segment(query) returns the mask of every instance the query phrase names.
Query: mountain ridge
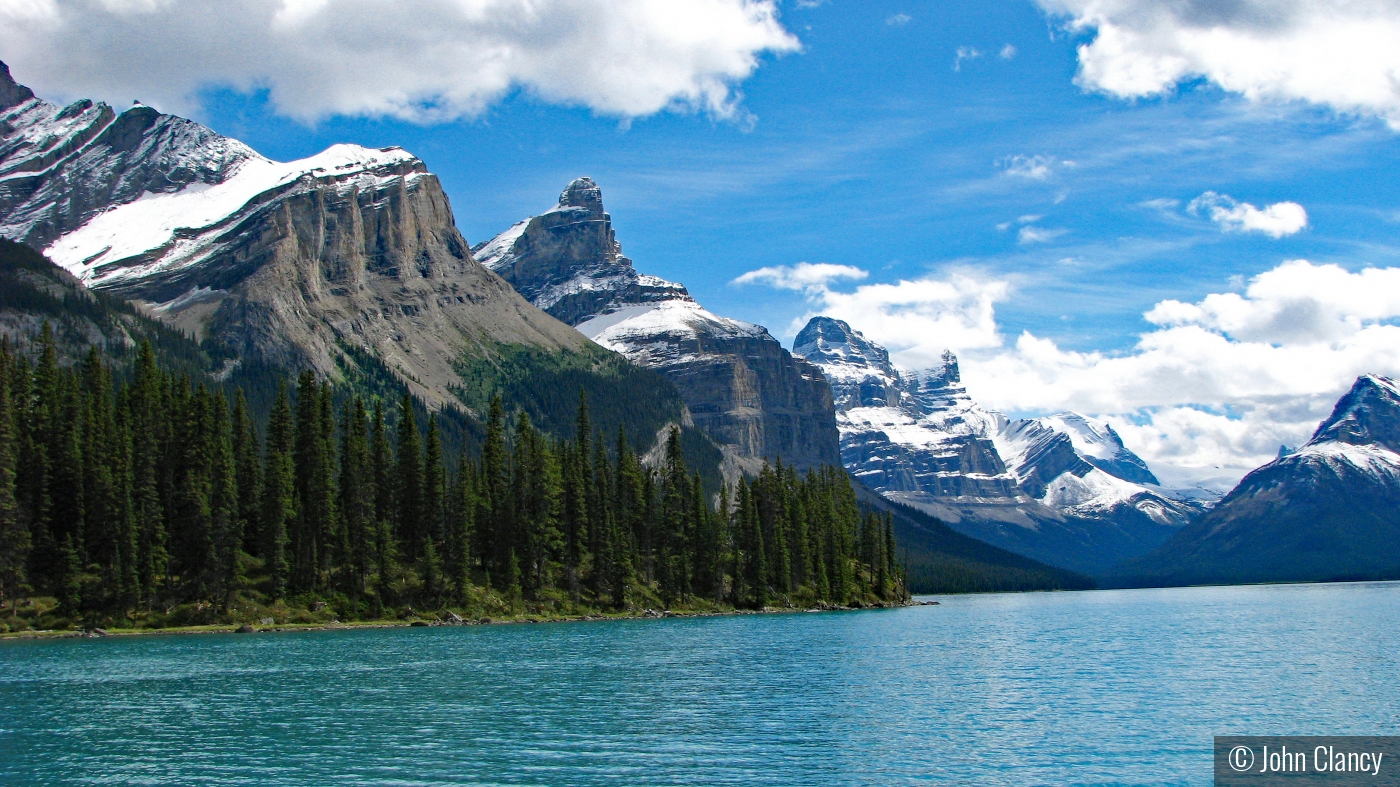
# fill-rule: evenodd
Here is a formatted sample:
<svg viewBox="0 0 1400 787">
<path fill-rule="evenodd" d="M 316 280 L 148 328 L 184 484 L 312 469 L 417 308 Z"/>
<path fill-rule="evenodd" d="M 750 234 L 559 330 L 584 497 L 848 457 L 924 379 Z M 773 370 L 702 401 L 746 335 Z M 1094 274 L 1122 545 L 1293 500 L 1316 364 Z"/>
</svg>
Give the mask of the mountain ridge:
<svg viewBox="0 0 1400 787">
<path fill-rule="evenodd" d="M 1117 567 L 1107 581 L 1126 586 L 1375 579 L 1400 579 L 1400 557 L 1393 547 L 1400 539 L 1400 384 L 1380 375 L 1362 375 L 1303 446 L 1251 472 L 1222 501 L 1153 552 Z"/>
<path fill-rule="evenodd" d="M 683 285 L 637 272 L 616 238 L 597 183 L 584 176 L 567 185 L 553 209 L 521 221 L 473 249 L 485 265 L 498 273 L 532 303 L 571 325 L 593 341 L 667 377 L 680 391 L 697 426 L 714 440 L 724 454 L 725 476 L 732 484 L 742 474 L 756 475 L 766 461 L 779 461 L 804 469 L 839 462 L 838 438 L 829 389 L 819 369 L 785 350 L 764 327 L 716 315 L 695 302 Z"/>
<path fill-rule="evenodd" d="M 1198 509 L 1194 505 L 1114 473 L 1155 480 L 1141 459 L 1130 453 L 1108 425 L 1071 412 L 1040 419 L 1012 420 L 976 405 L 962 383 L 956 355 L 946 351 L 930 369 L 897 369 L 886 350 L 841 320 L 820 316 L 812 318 L 795 339 L 793 351 L 820 366 L 831 384 L 838 412 L 843 464 L 856 477 L 887 498 L 918 509 L 945 522 L 958 531 L 1034 559 L 1093 575 L 1162 544 Z"/>
</svg>

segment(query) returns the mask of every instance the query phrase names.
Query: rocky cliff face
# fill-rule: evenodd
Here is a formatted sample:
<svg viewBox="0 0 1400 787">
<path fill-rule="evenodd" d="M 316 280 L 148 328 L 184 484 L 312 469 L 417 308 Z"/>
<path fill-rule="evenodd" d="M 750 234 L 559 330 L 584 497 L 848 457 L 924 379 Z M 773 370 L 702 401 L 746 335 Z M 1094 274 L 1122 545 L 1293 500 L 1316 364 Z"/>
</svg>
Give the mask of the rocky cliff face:
<svg viewBox="0 0 1400 787">
<path fill-rule="evenodd" d="M 37 248 L 90 287 L 143 303 L 150 313 L 197 335 L 214 335 L 242 352 L 288 368 L 311 368 L 335 378 L 354 363 L 352 350 L 365 350 L 397 373 L 429 402 L 447 402 L 460 379 L 453 365 L 461 358 L 504 343 L 575 352 L 590 347 L 585 338 L 527 303 L 508 284 L 473 260 L 438 181 L 419 160 L 398 148 L 375 150 L 340 144 L 315 157 L 288 163 L 272 162 L 241 144 L 194 123 L 138 105 L 118 115 L 107 105 L 81 101 L 63 109 L 36 98 L 2 71 L 0 81 L 0 235 Z"/>
<path fill-rule="evenodd" d="M 796 338 L 794 352 L 819 366 L 831 384 L 836 404 L 843 464 L 855 476 L 886 497 L 920 509 L 973 536 L 1050 563 L 1092 573 L 1102 572 L 1117 561 L 1144 553 L 1174 534 L 1198 508 L 1161 491 L 1143 461 L 1131 453 L 1107 424 L 1073 413 L 1032 420 L 1011 420 L 976 405 L 963 386 L 956 357 L 947 352 L 933 368 L 914 370 L 895 368 L 886 350 L 837 319 L 814 317 Z"/>
<path fill-rule="evenodd" d="M 818 368 L 788 353 L 763 327 L 714 315 L 695 302 L 682 285 L 638 273 L 616 239 L 597 184 L 586 177 L 570 183 L 553 209 L 514 225 L 504 233 L 472 249 L 475 255 L 536 305 L 573 326 L 594 341 L 666 376 L 680 391 L 697 426 L 715 440 L 725 455 L 726 474 L 732 479 L 740 472 L 756 472 L 765 460 L 778 460 L 803 468 L 838 461 L 838 438 L 830 389 Z"/>
<path fill-rule="evenodd" d="M 1360 377 L 1304 446 L 1250 473 L 1220 503 L 1151 554 L 1117 568 L 1115 581 L 1122 584 L 1161 584 L 1311 581 L 1400 578 L 1400 515 L 1400 384 L 1388 378 L 1371 375 Z"/>
</svg>

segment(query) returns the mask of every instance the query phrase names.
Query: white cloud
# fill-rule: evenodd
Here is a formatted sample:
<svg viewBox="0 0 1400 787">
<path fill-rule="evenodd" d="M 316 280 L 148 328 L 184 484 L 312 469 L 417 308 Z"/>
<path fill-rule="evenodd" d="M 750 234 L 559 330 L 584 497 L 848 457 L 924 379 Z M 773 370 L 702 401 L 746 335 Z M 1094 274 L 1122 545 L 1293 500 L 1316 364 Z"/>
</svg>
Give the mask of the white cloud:
<svg viewBox="0 0 1400 787">
<path fill-rule="evenodd" d="M 999 51 L 999 57 L 1004 60 L 1010 60 L 1014 58 L 1018 50 L 1014 45 L 1008 43 Z"/>
<path fill-rule="evenodd" d="M 885 23 L 890 26 L 904 26 L 912 21 L 912 17 L 903 13 L 899 13 L 888 17 L 885 21 Z"/>
<path fill-rule="evenodd" d="M 1260 209 L 1251 204 L 1238 202 L 1229 196 L 1207 191 L 1190 203 L 1187 209 L 1193 213 L 1206 209 L 1212 221 L 1220 225 L 1224 231 L 1260 232 L 1276 239 L 1299 232 L 1308 225 L 1308 217 L 1304 208 L 1297 203 L 1289 201 L 1272 204 Z"/>
<path fill-rule="evenodd" d="M 1052 157 L 1044 155 L 1033 155 L 1018 154 L 1004 157 L 996 162 L 997 167 L 1007 176 L 1024 178 L 1034 180 L 1047 180 L 1052 176 L 1054 167 L 1056 163 Z"/>
<path fill-rule="evenodd" d="M 837 278 L 864 279 L 865 271 L 851 266 L 823 265 L 841 271 L 841 276 L 825 275 L 810 265 L 810 273 L 799 273 L 805 263 L 794 266 L 754 270 L 735 279 L 735 283 L 747 284 L 762 283 L 781 288 L 804 291 L 814 310 L 793 321 L 790 332 L 797 333 L 811 317 L 822 314 L 845 320 L 879 343 L 906 353 L 905 364 L 917 366 L 935 363 L 945 348 L 989 348 L 1001 346 L 1002 339 L 995 325 L 994 303 L 1007 297 L 1009 282 L 983 279 L 969 273 L 956 273 L 945 279 L 929 277 L 895 282 L 860 285 L 851 292 L 838 292 L 829 287 Z"/>
<path fill-rule="evenodd" d="M 813 263 L 801 262 L 793 266 L 770 266 L 747 272 L 733 280 L 732 284 L 766 284 L 779 289 L 786 289 L 807 292 L 820 292 L 825 290 L 831 282 L 841 279 L 864 279 L 869 275 L 865 270 L 852 266 L 824 263 Z"/>
<path fill-rule="evenodd" d="M 1400 309 L 1400 267 L 1355 271 L 1300 260 L 1287 262 L 1250 279 L 1243 292 L 1212 293 L 1194 303 L 1164 300 L 1143 315 L 1151 326 L 1126 353 L 1084 352 L 1061 348 L 1055 341 L 1024 332 L 1008 347 L 995 320 L 995 305 L 1010 295 L 1010 282 L 957 273 L 944 278 L 861 285 L 848 294 L 821 287 L 806 290 L 814 309 L 791 326 L 794 332 L 816 313 L 841 318 L 891 350 L 898 364 L 915 367 L 933 363 L 946 347 L 959 353 L 970 394 L 983 405 L 1010 413 L 1047 413 L 1070 409 L 1110 419 L 1130 447 L 1150 462 L 1179 467 L 1220 468 L 1217 475 L 1236 477 L 1274 457 L 1280 444 L 1301 445 L 1360 374 L 1400 374 Z"/>
<path fill-rule="evenodd" d="M 1049 242 L 1068 233 L 1068 230 L 1059 228 L 1050 229 L 1033 226 L 1022 226 L 1018 233 L 1018 242 L 1023 245 Z"/>
<path fill-rule="evenodd" d="M 267 89 L 276 111 L 307 121 L 334 115 L 392 116 L 425 123 L 474 116 L 513 90 L 521 88 L 547 101 L 588 107 L 599 113 L 628 118 L 679 108 L 706 111 L 722 118 L 740 115 L 736 86 L 756 70 L 761 54 L 798 51 L 800 44 L 779 22 L 774 0 L 396 0 L 35 0 L 0 0 L 0 51 L 17 78 L 43 95 L 105 98 L 123 105 L 134 97 L 172 111 L 196 110 L 201 89 L 225 86 L 244 91 Z"/>
<path fill-rule="evenodd" d="M 1299 100 L 1328 106 L 1338 111 L 1379 116 L 1400 131 L 1400 3 L 1390 0 L 1178 0 L 1036 0 L 1050 13 L 1068 17 L 1071 28 L 1093 32 L 1093 40 L 1079 48 L 1079 84 L 1126 98 L 1159 95 L 1185 81 L 1203 77 L 1224 89 L 1254 100 L 1284 101 Z"/>
<path fill-rule="evenodd" d="M 983 53 L 974 47 L 962 46 L 956 50 L 953 68 L 954 72 L 960 72 L 963 61 L 976 59 L 981 57 Z"/>
</svg>

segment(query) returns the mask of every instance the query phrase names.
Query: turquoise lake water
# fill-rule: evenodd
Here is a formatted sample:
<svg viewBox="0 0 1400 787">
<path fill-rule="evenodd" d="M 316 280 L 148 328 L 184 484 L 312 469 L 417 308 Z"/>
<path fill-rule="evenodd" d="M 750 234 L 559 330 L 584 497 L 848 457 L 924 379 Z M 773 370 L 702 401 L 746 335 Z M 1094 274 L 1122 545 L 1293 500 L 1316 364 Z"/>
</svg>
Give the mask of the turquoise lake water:
<svg viewBox="0 0 1400 787">
<path fill-rule="evenodd" d="M 1210 784 L 1213 734 L 1400 734 L 1400 583 L 943 596 L 940 606 L 841 613 L 239 635 L 235 634 L 0 642 L 0 782 L 4 784 L 565 785 Z"/>
</svg>

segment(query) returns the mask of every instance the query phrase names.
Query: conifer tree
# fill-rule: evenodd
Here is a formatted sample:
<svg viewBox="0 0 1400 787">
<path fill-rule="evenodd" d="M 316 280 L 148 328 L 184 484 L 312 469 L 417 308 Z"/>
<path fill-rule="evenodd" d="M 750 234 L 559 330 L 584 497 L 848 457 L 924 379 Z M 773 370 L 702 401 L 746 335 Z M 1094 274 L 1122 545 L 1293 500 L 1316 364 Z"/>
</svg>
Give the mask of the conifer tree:
<svg viewBox="0 0 1400 787">
<path fill-rule="evenodd" d="M 288 557 L 289 531 L 296 519 L 295 469 L 293 463 L 295 432 L 291 409 L 285 387 L 279 383 L 268 426 L 265 456 L 261 531 L 264 541 L 262 548 L 271 584 L 273 598 L 280 598 L 286 593 L 290 579 L 291 568 Z"/>
<path fill-rule="evenodd" d="M 422 528 L 425 551 L 428 543 L 433 545 L 435 555 L 440 558 L 445 545 L 446 527 L 447 486 L 441 440 L 435 415 L 430 415 L 424 446 L 423 471 Z"/>
<path fill-rule="evenodd" d="M 243 390 L 239 388 L 235 395 L 232 421 L 239 519 L 243 534 L 242 548 L 250 555 L 261 556 L 261 545 L 265 542 L 260 532 L 261 468 L 257 431 L 250 414 Z"/>
<path fill-rule="evenodd" d="M 396 480 L 395 497 L 397 505 L 396 520 L 398 541 L 402 548 L 405 560 L 411 565 L 423 555 L 424 527 L 423 495 L 424 489 L 423 459 L 419 433 L 416 423 L 411 396 L 405 391 L 400 403 L 397 429 Z"/>
<path fill-rule="evenodd" d="M 342 445 L 340 453 L 339 510 L 345 537 L 347 579 L 343 584 L 357 598 L 366 592 L 375 553 L 375 499 L 376 487 L 371 464 L 371 451 L 366 412 L 362 398 L 356 397 L 353 402 L 346 403 L 342 421 Z"/>
<path fill-rule="evenodd" d="M 21 517 L 16 492 L 16 475 L 13 432 L 15 419 L 10 398 L 10 368 L 12 363 L 7 340 L 0 345 L 0 605 L 8 599 L 14 616 L 18 597 L 27 590 L 26 564 L 30 546 L 30 535 L 27 525 Z"/>
</svg>

